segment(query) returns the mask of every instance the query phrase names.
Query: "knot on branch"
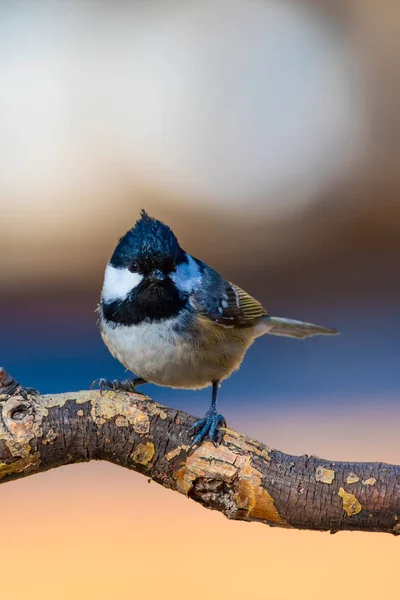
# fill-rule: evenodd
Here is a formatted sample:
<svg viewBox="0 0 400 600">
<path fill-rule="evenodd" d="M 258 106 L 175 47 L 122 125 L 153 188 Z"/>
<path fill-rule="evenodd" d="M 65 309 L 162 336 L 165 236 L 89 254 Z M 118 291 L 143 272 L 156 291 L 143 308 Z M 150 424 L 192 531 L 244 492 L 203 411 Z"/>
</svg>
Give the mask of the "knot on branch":
<svg viewBox="0 0 400 600">
<path fill-rule="evenodd" d="M 41 435 L 41 426 L 47 410 L 37 401 L 37 392 L 22 386 L 0 366 L 0 449 L 3 462 L 0 462 L 0 479 L 7 475 L 24 472 L 37 465 L 39 461 L 39 454 L 32 451 L 30 441 Z"/>
</svg>

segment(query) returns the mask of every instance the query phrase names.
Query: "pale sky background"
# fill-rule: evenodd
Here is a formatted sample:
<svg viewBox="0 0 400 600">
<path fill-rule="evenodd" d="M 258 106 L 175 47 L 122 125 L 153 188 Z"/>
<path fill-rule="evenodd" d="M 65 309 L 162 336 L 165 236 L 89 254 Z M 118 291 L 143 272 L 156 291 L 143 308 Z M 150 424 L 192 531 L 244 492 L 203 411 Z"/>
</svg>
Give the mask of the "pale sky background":
<svg viewBox="0 0 400 600">
<path fill-rule="evenodd" d="M 361 62 L 337 20 L 299 2 L 247 0 L 120 2 L 40 2 L 3 2 L 0 8 L 0 86 L 0 210 L 7 224 L 0 241 L 0 249 L 29 285 L 35 272 L 55 274 L 54 252 L 63 257 L 63 274 L 76 277 L 77 262 L 81 280 L 87 279 L 88 258 L 81 248 L 101 246 L 99 237 L 120 235 L 135 219 L 143 204 L 164 218 L 187 220 L 193 230 L 200 213 L 221 227 L 252 227 L 264 220 L 272 240 L 275 221 L 288 220 L 324 201 L 332 188 L 361 170 L 368 154 L 369 121 Z M 278 253 L 290 252 L 299 234 L 292 230 L 291 235 L 274 235 Z M 21 279 L 10 269 L 10 283 L 21 285 Z"/>
</svg>

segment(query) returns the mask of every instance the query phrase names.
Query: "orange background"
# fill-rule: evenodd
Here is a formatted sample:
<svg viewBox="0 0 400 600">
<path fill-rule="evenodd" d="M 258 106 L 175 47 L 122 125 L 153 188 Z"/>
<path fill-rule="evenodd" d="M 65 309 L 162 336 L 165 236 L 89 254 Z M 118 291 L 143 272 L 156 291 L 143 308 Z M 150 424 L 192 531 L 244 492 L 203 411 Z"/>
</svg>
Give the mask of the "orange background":
<svg viewBox="0 0 400 600">
<path fill-rule="evenodd" d="M 399 540 L 389 535 L 352 532 L 327 533 L 283 530 L 258 524 L 227 521 L 220 513 L 209 511 L 180 495 L 148 482 L 143 476 L 104 462 L 66 467 L 2 486 L 0 490 L 2 521 L 2 596 L 12 599 L 76 598 L 108 600 L 115 597 L 126 599 L 144 596 L 150 598 L 198 599 L 223 597 L 286 600 L 290 598 L 335 599 L 343 595 L 355 598 L 396 597 L 395 575 L 397 571 Z M 355 413 L 350 408 L 339 417 L 321 413 L 317 407 L 309 407 L 304 417 L 304 404 L 301 400 L 295 413 L 270 419 L 264 410 L 252 421 L 237 413 L 230 423 L 249 434 L 293 453 L 312 452 L 320 456 L 341 459 L 400 461 L 397 437 L 400 410 L 378 399 L 374 408 Z"/>
</svg>

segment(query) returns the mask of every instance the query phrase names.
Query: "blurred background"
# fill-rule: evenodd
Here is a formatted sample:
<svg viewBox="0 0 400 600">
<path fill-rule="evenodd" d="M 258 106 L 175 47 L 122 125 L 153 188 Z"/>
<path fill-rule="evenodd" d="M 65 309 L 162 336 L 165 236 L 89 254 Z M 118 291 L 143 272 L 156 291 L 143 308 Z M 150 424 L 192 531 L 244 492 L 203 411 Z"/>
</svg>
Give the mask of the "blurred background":
<svg viewBox="0 0 400 600">
<path fill-rule="evenodd" d="M 395 0 L 276 1 L 270 0 L 114 0 L 2 0 L 0 10 L 0 362 L 22 383 L 46 393 L 87 388 L 96 377 L 124 378 L 123 368 L 109 355 L 98 334 L 95 315 L 104 269 L 119 236 L 133 225 L 141 208 L 169 223 L 183 246 L 255 296 L 273 313 L 338 327 L 342 336 L 301 341 L 273 337 L 260 339 L 249 351 L 240 372 L 223 384 L 219 404 L 230 425 L 281 450 L 338 459 L 399 462 L 400 378 L 399 362 L 400 222 L 400 7 Z M 129 598 L 145 593 L 149 598 L 242 598 L 245 594 L 255 599 L 336 598 L 340 593 L 367 598 L 391 594 L 399 540 L 379 534 L 343 533 L 336 535 L 271 529 L 259 524 L 232 523 L 134 474 L 104 463 L 67 467 L 1 487 L 2 541 L 2 593 L 12 598 Z M 209 390 L 190 392 L 147 386 L 145 392 L 158 401 L 202 416 L 209 401 Z"/>
</svg>

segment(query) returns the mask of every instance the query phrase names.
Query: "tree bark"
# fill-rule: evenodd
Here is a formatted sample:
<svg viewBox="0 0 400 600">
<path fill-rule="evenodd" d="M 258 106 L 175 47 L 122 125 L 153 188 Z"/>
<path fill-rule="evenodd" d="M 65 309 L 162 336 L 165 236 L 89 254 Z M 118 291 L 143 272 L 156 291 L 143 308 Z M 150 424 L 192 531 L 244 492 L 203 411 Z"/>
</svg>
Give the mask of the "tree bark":
<svg viewBox="0 0 400 600">
<path fill-rule="evenodd" d="M 288 528 L 339 531 L 346 530 L 377 531 L 400 534 L 400 467 L 382 463 L 353 463 L 325 460 L 311 456 L 293 456 L 285 454 L 228 428 L 223 430 L 221 443 L 217 447 L 207 441 L 191 450 L 189 430 L 196 417 L 160 405 L 146 397 L 122 392 L 81 391 L 51 395 L 38 395 L 20 385 L 0 367 L 0 483 L 68 464 L 93 460 L 106 460 L 139 472 L 166 487 L 184 494 L 208 508 L 220 511 L 231 519 L 259 522 Z"/>
</svg>

